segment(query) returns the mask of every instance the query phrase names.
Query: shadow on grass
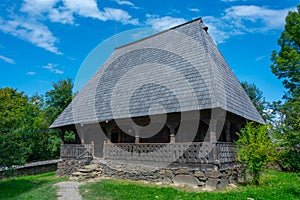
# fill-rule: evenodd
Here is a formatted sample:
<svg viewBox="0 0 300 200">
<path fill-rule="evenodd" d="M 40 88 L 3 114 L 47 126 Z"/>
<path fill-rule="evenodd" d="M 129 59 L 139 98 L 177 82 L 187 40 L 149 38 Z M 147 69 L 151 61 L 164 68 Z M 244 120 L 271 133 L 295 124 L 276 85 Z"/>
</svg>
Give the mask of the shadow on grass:
<svg viewBox="0 0 300 200">
<path fill-rule="evenodd" d="M 54 192 L 49 190 L 50 187 L 51 189 L 53 184 L 60 181 L 60 179 L 59 179 L 54 176 L 54 172 L 50 173 L 43 174 L 39 175 L 31 176 L 26 176 L 17 178 L 13 178 L 5 179 L 0 181 L 0 200 L 15 199 L 32 199 L 36 195 L 37 191 L 40 191 L 46 195 L 48 191 L 50 196 L 50 192 Z"/>
</svg>

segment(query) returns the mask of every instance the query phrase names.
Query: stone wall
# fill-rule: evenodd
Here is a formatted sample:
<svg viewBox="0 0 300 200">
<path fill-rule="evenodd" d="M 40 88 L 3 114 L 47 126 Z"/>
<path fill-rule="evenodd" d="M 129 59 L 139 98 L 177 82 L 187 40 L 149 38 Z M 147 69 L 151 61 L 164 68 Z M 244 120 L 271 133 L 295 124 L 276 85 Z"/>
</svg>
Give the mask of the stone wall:
<svg viewBox="0 0 300 200">
<path fill-rule="evenodd" d="M 168 184 L 172 184 L 198 186 L 200 187 L 207 186 L 215 188 L 224 188 L 230 183 L 236 183 L 241 173 L 241 170 L 239 165 L 235 163 L 228 164 L 225 168 L 218 165 L 186 166 L 159 166 L 153 163 L 152 164 L 130 163 L 102 160 L 95 160 L 89 165 L 84 165 L 78 161 L 67 161 L 59 164 L 59 170 L 61 174 L 68 175 L 72 174 L 72 179 L 87 179 L 102 176 L 132 180 L 143 180 L 151 182 L 160 182 Z M 61 168 L 65 166 L 65 170 Z"/>
<path fill-rule="evenodd" d="M 76 172 L 81 168 L 86 165 L 90 164 L 91 163 L 85 160 L 81 160 L 69 159 L 67 160 L 60 160 L 60 162 L 58 162 L 57 167 L 56 175 L 59 176 L 70 176 L 75 172 Z"/>
<path fill-rule="evenodd" d="M 34 175 L 48 172 L 52 172 L 57 170 L 57 162 L 58 164 L 59 160 L 49 160 L 47 161 L 42 161 L 30 163 L 26 164 L 22 166 L 16 166 L 14 171 L 9 171 L 5 169 L 0 169 L 0 179 L 6 178 L 9 176 L 14 175 L 12 176 L 17 176 Z"/>
</svg>

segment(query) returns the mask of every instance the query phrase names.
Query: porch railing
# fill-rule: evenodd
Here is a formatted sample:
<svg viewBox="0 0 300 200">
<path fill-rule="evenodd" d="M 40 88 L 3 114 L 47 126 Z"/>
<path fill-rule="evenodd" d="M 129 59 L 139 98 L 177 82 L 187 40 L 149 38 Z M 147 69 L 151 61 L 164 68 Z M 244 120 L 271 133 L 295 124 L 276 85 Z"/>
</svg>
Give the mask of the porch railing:
<svg viewBox="0 0 300 200">
<path fill-rule="evenodd" d="M 200 142 L 198 143 L 173 143 L 175 144 L 167 143 L 149 143 L 145 144 L 119 143 L 118 144 L 106 143 L 104 145 L 104 158 L 114 160 L 140 161 L 159 162 L 166 162 L 189 163 L 205 163 L 203 164 L 213 163 L 217 161 L 221 163 L 225 163 L 232 162 L 236 161 L 236 146 L 232 143 L 220 143 L 214 144 L 206 142 Z"/>
<path fill-rule="evenodd" d="M 60 158 L 63 159 L 78 159 L 89 158 L 94 156 L 94 145 L 92 144 L 62 144 L 60 148 Z"/>
<path fill-rule="evenodd" d="M 218 143 L 216 144 L 217 154 L 217 160 L 218 160 L 222 163 L 228 163 L 237 161 L 237 146 L 233 143 Z"/>
</svg>

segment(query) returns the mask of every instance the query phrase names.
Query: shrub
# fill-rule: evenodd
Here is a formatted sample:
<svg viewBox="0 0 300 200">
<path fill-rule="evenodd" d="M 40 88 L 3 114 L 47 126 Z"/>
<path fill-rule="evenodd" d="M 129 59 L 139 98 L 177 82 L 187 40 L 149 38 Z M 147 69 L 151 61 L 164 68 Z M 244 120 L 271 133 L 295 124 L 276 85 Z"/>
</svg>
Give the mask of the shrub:
<svg viewBox="0 0 300 200">
<path fill-rule="evenodd" d="M 275 147 L 269 135 L 267 130 L 267 126 L 255 124 L 254 122 L 248 122 L 244 128 L 238 133 L 239 138 L 236 143 L 238 147 L 238 158 L 239 160 L 245 168 L 245 178 L 246 174 L 250 174 L 253 180 L 254 184 L 259 185 L 260 174 L 262 170 L 267 164 L 269 161 L 273 160 L 274 156 L 274 152 Z"/>
</svg>

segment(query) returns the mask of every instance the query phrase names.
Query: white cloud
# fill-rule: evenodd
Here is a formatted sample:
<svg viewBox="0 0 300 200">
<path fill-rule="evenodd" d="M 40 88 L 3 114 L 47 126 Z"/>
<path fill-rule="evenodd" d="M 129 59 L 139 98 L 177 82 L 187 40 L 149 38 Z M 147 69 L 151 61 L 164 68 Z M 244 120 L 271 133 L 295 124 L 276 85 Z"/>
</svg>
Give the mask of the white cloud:
<svg viewBox="0 0 300 200">
<path fill-rule="evenodd" d="M 134 6 L 134 4 L 132 2 L 124 0 L 116 0 L 116 2 L 120 5 L 125 5 Z"/>
<path fill-rule="evenodd" d="M 11 64 L 15 64 L 15 61 L 13 59 L 6 57 L 2 55 L 0 55 L 0 59 L 7 63 Z"/>
<path fill-rule="evenodd" d="M 31 72 L 27 72 L 26 74 L 32 76 L 33 76 L 37 73 L 36 72 L 30 71 Z"/>
<path fill-rule="evenodd" d="M 23 12 L 26 12 L 34 15 L 38 15 L 42 13 L 43 12 L 45 12 L 52 8 L 57 2 L 57 0 L 24 0 L 20 10 Z"/>
<path fill-rule="evenodd" d="M 247 21 L 249 22 L 253 22 L 259 25 L 260 21 L 262 25 L 259 27 L 254 27 L 254 30 L 263 31 L 267 31 L 273 29 L 283 28 L 283 27 L 285 23 L 285 18 L 290 10 L 292 10 L 291 8 L 279 10 L 274 10 L 262 7 L 256 6 L 233 6 L 233 7 L 226 9 L 225 12 L 226 13 L 225 18 L 228 20 L 236 20 L 243 24 Z"/>
<path fill-rule="evenodd" d="M 67 58 L 70 60 L 74 61 L 76 59 L 74 57 L 68 56 Z"/>
<path fill-rule="evenodd" d="M 124 24 L 134 24 L 134 25 L 138 24 L 138 19 L 132 19 L 132 17 L 127 11 L 119 9 L 113 8 L 104 8 L 102 12 L 99 9 L 96 0 L 75 0 L 77 1 L 71 0 L 47 0 L 43 1 L 37 0 L 25 0 L 21 8 L 21 11 L 27 13 L 31 16 L 35 16 L 37 15 L 43 18 L 47 18 L 53 22 L 58 22 L 64 24 L 74 24 L 75 19 L 74 15 L 91 18 L 97 19 L 103 21 L 111 20 L 118 21 Z M 134 6 L 135 5 L 128 1 L 117 1 L 121 4 Z"/>
<path fill-rule="evenodd" d="M 74 20 L 75 20 L 73 16 L 73 12 L 63 7 L 60 7 L 56 9 L 54 8 L 50 10 L 49 9 L 48 15 L 49 19 L 53 22 L 58 22 L 64 24 L 74 24 Z"/>
<path fill-rule="evenodd" d="M 148 19 L 146 20 L 146 24 L 151 26 L 155 29 L 160 30 L 165 30 L 167 29 L 186 22 L 187 21 L 183 18 L 174 18 L 169 16 L 161 17 L 160 17 L 156 15 L 145 14 Z"/>
<path fill-rule="evenodd" d="M 45 49 L 56 54 L 62 54 L 61 51 L 60 53 L 55 45 L 56 41 L 57 43 L 57 38 L 53 36 L 51 32 L 49 31 L 48 27 L 36 21 L 32 20 L 27 20 L 20 18 L 16 18 L 12 20 L 8 20 L 6 21 L 0 18 L 0 30 L 6 33 L 10 34 L 23 40 L 28 41 L 37 46 Z"/>
<path fill-rule="evenodd" d="M 207 17 L 202 17 L 204 24 L 208 27 L 208 31 L 216 43 L 222 43 L 228 39 L 232 36 L 240 35 L 245 34 L 242 32 L 238 29 L 234 29 L 231 24 L 226 23 L 226 22 L 221 19 L 216 18 L 212 16 L 205 16 Z"/>
<path fill-rule="evenodd" d="M 267 32 L 271 30 L 280 29 L 284 27 L 285 22 L 285 18 L 289 11 L 295 8 L 290 8 L 278 10 L 269 9 L 264 7 L 255 6 L 249 5 L 251 6 L 233 6 L 225 10 L 222 16 L 218 18 L 211 16 L 207 16 L 203 17 L 203 21 L 209 28 L 209 32 L 217 43 L 222 43 L 227 39 L 231 37 L 236 35 L 240 35 L 251 32 L 258 32 L 263 33 Z"/>
<path fill-rule="evenodd" d="M 196 8 L 189 8 L 188 10 L 192 12 L 196 12 L 194 13 L 200 12 L 200 9 Z"/>
<path fill-rule="evenodd" d="M 256 61 L 260 61 L 265 59 L 266 56 L 258 56 L 256 59 Z"/>
<path fill-rule="evenodd" d="M 132 17 L 125 11 L 120 9 L 110 8 L 104 8 L 104 12 L 101 12 L 99 16 L 99 19 L 103 21 L 112 20 L 122 22 L 124 24 L 131 24 L 135 25 L 139 24 L 138 20 L 136 19 L 132 19 Z"/>
<path fill-rule="evenodd" d="M 56 22 L 64 24 L 78 25 L 75 22 L 75 17 L 77 16 L 92 18 L 104 21 L 112 20 L 120 22 L 124 24 L 131 24 L 135 25 L 139 24 L 138 19 L 134 19 L 129 13 L 124 10 L 113 8 L 103 8 L 103 12 L 99 10 L 96 0 L 23 0 L 20 9 L 22 13 L 18 15 L 12 14 L 5 18 L 0 17 L 0 30 L 5 33 L 10 34 L 16 37 L 24 40 L 53 53 L 58 54 L 62 54 L 58 49 L 56 45 L 58 40 L 52 33 L 45 24 L 46 21 Z M 132 2 L 126 1 L 121 1 L 119 2 L 128 5 Z"/>
<path fill-rule="evenodd" d="M 49 63 L 45 66 L 42 66 L 42 68 L 47 69 L 51 72 L 55 73 L 56 74 L 63 74 L 64 72 L 64 71 L 57 69 L 58 65 L 58 64 Z"/>
<path fill-rule="evenodd" d="M 69 9 L 75 13 L 85 17 L 99 18 L 101 14 L 100 15 L 100 10 L 98 9 L 97 2 L 94 0 L 79 0 L 73 1 L 75 0 L 64 0 L 64 5 Z"/>
</svg>

